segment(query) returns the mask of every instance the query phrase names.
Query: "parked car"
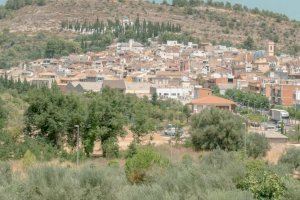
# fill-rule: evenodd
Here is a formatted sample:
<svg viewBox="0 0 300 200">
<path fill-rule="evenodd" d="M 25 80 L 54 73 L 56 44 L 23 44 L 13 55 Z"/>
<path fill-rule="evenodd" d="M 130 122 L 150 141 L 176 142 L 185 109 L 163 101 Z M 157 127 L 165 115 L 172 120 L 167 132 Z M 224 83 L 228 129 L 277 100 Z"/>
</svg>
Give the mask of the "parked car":
<svg viewBox="0 0 300 200">
<path fill-rule="evenodd" d="M 168 136 L 174 136 L 172 137 L 176 136 L 177 133 L 179 136 L 183 135 L 183 129 L 178 127 L 176 127 L 171 124 L 169 124 L 164 131 L 164 134 Z"/>
</svg>

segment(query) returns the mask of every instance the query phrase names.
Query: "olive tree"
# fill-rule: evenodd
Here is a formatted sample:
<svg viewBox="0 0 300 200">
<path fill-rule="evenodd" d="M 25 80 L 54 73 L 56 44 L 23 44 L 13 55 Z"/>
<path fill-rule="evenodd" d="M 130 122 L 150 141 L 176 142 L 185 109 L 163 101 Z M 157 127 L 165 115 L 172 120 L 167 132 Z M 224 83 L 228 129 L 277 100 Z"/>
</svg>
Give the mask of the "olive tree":
<svg viewBox="0 0 300 200">
<path fill-rule="evenodd" d="M 243 142 L 243 134 L 244 130 L 241 118 L 233 114 L 229 111 L 212 108 L 213 109 L 205 109 L 200 113 L 192 117 L 190 133 L 192 138 L 192 142 L 196 150 L 204 149 L 207 150 L 217 149 L 230 150 L 238 150 L 242 146 Z"/>
<path fill-rule="evenodd" d="M 266 153 L 270 147 L 267 139 L 263 135 L 256 133 L 252 133 L 248 135 L 247 136 L 246 144 L 247 150 L 247 151 L 248 156 L 255 158 L 262 157 L 266 155 Z"/>
</svg>

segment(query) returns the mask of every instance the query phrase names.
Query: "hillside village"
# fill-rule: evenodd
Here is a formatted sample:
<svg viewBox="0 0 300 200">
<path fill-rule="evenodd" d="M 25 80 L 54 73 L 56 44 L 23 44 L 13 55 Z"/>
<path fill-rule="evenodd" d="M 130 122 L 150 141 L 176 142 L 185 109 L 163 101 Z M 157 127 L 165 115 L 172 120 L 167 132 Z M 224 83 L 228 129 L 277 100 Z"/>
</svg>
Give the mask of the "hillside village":
<svg viewBox="0 0 300 200">
<path fill-rule="evenodd" d="M 127 42 L 115 42 L 104 51 L 96 52 L 88 52 L 84 54 L 74 54 L 56 59 L 52 58 L 40 59 L 25 63 L 22 66 L 0 71 L 1 75 L 16 80 L 27 81 L 33 85 L 50 87 L 54 82 L 63 93 L 84 93 L 93 92 L 100 93 L 106 87 L 119 90 L 125 94 L 134 94 L 141 98 L 146 97 L 150 100 L 155 93 L 161 100 L 169 99 L 178 100 L 184 105 L 190 106 L 193 113 L 198 113 L 208 107 L 216 107 L 234 111 L 238 107 L 245 106 L 249 107 L 249 102 L 235 102 L 234 96 L 225 96 L 227 90 L 236 90 L 266 96 L 271 106 L 296 107 L 300 102 L 300 58 L 283 54 L 276 57 L 276 43 L 266 40 L 265 49 L 252 51 L 207 43 L 196 44 L 192 42 L 184 44 L 177 41 L 168 41 L 164 43 L 149 39 L 149 45 L 144 45 L 131 39 Z M 266 104 L 257 100 L 253 102 L 250 106 L 259 109 L 266 109 L 264 115 L 269 116 Z M 133 24 L 128 18 L 124 18 L 122 23 Z M 277 133 L 277 137 L 287 142 L 286 137 Z M 291 121 L 284 121 L 288 125 Z M 271 139 L 276 136 L 270 134 Z"/>
<path fill-rule="evenodd" d="M 224 96 L 226 89 L 235 89 L 248 91 L 265 95 L 269 99 L 271 104 L 280 104 L 284 106 L 292 106 L 300 102 L 300 58 L 286 55 L 275 56 L 276 44 L 271 41 L 266 41 L 265 49 L 253 51 L 248 51 L 244 49 L 240 49 L 207 43 L 195 44 L 191 42 L 184 44 L 174 41 L 168 41 L 164 44 L 156 41 L 151 41 L 148 47 L 131 39 L 127 42 L 121 43 L 115 42 L 104 51 L 98 52 L 88 52 L 84 54 L 74 54 L 56 59 L 52 58 L 40 59 L 25 63 L 20 67 L 16 67 L 6 70 L 2 69 L 0 73 L 16 80 L 27 80 L 33 84 L 50 86 L 55 81 L 63 92 L 77 92 L 82 93 L 90 91 L 100 92 L 103 87 L 117 88 L 125 93 L 133 93 L 140 97 L 146 96 L 150 98 L 153 93 L 157 93 L 160 99 L 169 98 L 178 100 L 185 104 L 196 98 L 201 98 L 206 90 L 211 91 L 215 86 L 220 90 L 220 94 Z"/>
<path fill-rule="evenodd" d="M 291 20 L 283 14 L 226 2 L 194 0 L 174 0 L 171 5 L 164 1 L 160 3 L 136 0 L 8 0 L 5 6 L 0 6 L 0 199 L 41 200 L 93 200 L 97 199 L 112 200 L 183 200 L 187 199 L 208 200 L 300 200 L 300 90 L 299 21 Z"/>
</svg>

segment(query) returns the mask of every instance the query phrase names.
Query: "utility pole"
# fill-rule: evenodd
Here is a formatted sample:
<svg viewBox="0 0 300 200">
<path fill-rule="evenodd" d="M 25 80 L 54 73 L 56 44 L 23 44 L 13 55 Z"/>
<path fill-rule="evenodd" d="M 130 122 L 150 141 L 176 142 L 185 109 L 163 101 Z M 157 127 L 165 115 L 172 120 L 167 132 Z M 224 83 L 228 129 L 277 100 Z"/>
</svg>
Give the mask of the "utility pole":
<svg viewBox="0 0 300 200">
<path fill-rule="evenodd" d="M 247 153 L 246 142 L 247 128 L 247 122 L 245 122 L 243 123 L 245 131 L 244 134 L 244 150 L 246 156 Z"/>
<path fill-rule="evenodd" d="M 73 127 L 77 128 L 77 132 L 76 143 L 76 164 L 78 167 L 79 163 L 79 125 L 76 125 Z"/>
</svg>

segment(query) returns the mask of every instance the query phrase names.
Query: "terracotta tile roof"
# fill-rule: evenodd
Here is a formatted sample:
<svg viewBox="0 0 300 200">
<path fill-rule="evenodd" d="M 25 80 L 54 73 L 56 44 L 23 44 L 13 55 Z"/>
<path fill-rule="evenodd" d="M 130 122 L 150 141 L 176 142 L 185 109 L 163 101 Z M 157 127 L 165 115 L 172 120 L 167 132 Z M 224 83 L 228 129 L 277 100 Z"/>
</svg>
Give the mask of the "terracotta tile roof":
<svg viewBox="0 0 300 200">
<path fill-rule="evenodd" d="M 236 105 L 235 102 L 232 101 L 227 99 L 216 96 L 211 95 L 209 96 L 208 96 L 192 100 L 191 103 L 191 104 L 198 105 Z"/>
</svg>

